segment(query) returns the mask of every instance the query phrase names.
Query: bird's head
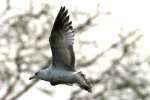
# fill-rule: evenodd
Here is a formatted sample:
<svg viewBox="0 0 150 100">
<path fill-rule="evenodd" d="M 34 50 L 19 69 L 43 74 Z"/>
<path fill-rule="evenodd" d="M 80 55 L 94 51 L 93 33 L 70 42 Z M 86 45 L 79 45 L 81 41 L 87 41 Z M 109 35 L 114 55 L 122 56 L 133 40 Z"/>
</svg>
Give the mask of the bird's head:
<svg viewBox="0 0 150 100">
<path fill-rule="evenodd" d="M 51 76 L 48 75 L 50 71 L 46 69 L 42 69 L 40 70 L 34 74 L 34 75 L 29 78 L 29 80 L 34 79 L 49 80 L 47 79 Z"/>
<path fill-rule="evenodd" d="M 29 78 L 29 80 L 34 79 L 39 79 L 40 75 L 40 71 L 38 72 L 37 72 L 32 76 Z"/>
</svg>

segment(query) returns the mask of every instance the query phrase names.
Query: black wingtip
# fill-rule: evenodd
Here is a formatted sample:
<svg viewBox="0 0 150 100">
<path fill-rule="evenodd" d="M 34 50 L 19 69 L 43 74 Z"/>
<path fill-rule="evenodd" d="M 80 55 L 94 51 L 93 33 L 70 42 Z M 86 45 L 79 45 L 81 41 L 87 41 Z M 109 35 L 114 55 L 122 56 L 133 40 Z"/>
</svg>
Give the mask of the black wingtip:
<svg viewBox="0 0 150 100">
<path fill-rule="evenodd" d="M 61 6 L 61 8 L 65 9 L 65 6 Z"/>
<path fill-rule="evenodd" d="M 65 6 L 61 6 L 61 10 L 64 11 L 65 11 L 66 7 Z"/>
<path fill-rule="evenodd" d="M 66 6 L 61 6 L 60 10 L 58 11 L 60 12 L 64 12 L 66 8 L 64 7 Z"/>
<path fill-rule="evenodd" d="M 60 10 L 59 11 L 56 19 L 58 20 L 62 20 L 62 17 L 63 19 L 66 15 L 67 17 L 68 11 L 65 6 L 61 6 Z"/>
</svg>

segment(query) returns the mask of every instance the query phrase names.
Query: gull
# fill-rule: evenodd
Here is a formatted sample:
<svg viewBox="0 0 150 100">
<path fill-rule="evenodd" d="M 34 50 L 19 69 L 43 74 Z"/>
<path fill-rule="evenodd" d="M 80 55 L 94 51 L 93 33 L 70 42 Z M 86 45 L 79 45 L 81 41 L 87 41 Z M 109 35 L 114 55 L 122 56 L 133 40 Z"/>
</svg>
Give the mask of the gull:
<svg viewBox="0 0 150 100">
<path fill-rule="evenodd" d="M 91 83 L 89 81 L 81 71 L 77 72 L 75 68 L 75 56 L 73 48 L 74 40 L 74 30 L 72 26 L 72 21 L 69 20 L 68 10 L 64 7 L 66 6 L 61 6 L 61 7 L 57 16 L 54 22 L 53 29 L 52 27 L 51 35 L 49 38 L 50 45 L 52 53 L 52 64 L 48 67 L 44 69 L 42 69 L 37 72 L 31 77 L 28 79 L 38 79 L 50 82 L 51 85 L 53 86 L 61 84 L 70 85 L 77 84 L 80 88 L 90 92 L 92 91 Z"/>
</svg>

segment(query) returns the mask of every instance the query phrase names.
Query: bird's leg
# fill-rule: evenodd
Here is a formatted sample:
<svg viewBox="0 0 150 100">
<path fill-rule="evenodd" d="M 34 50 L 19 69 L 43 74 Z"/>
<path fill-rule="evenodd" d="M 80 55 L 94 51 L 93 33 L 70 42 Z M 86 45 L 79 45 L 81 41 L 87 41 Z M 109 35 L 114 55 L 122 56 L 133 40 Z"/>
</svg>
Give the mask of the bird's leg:
<svg viewBox="0 0 150 100">
<path fill-rule="evenodd" d="M 50 81 L 50 84 L 53 86 L 55 86 L 61 83 L 58 82 Z"/>
<path fill-rule="evenodd" d="M 54 81 L 49 83 L 53 86 L 55 86 L 59 84 L 65 84 L 71 86 L 74 84 L 70 83 L 66 83 L 54 82 Z"/>
</svg>

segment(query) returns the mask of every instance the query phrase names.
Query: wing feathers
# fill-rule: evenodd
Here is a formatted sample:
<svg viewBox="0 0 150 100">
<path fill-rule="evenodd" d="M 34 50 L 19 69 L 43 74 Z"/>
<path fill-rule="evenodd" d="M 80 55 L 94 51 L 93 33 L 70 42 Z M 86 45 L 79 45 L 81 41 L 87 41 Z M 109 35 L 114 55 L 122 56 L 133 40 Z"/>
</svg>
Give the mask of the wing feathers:
<svg viewBox="0 0 150 100">
<path fill-rule="evenodd" d="M 65 68 L 64 69 L 73 71 L 75 70 L 74 68 L 75 58 L 73 48 L 74 35 L 74 31 L 72 25 L 72 21 L 69 21 L 69 15 L 66 14 L 68 14 L 68 10 L 65 9 L 65 7 L 61 7 L 59 12 L 55 20 L 52 30 L 51 35 L 49 39 L 52 51 L 53 61 L 53 65 L 56 66 L 61 66 L 61 68 Z"/>
</svg>

